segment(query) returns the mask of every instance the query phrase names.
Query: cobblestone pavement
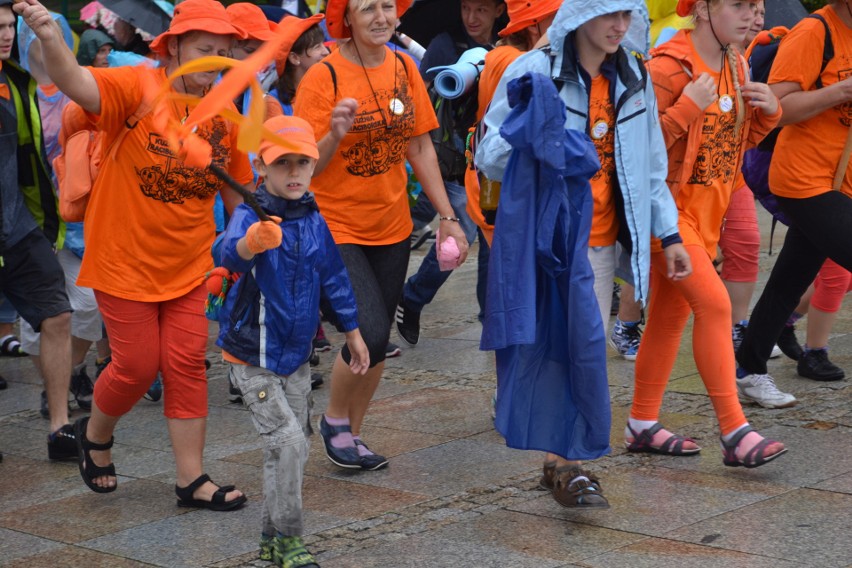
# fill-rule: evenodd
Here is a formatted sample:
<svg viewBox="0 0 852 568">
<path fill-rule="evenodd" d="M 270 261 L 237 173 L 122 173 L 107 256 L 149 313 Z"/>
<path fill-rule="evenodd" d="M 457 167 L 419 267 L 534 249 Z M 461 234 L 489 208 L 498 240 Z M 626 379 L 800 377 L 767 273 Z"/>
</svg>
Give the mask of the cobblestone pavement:
<svg viewBox="0 0 852 568">
<path fill-rule="evenodd" d="M 685 458 L 629 454 L 623 449 L 623 427 L 632 395 L 633 366 L 610 351 L 608 363 L 613 409 L 612 454 L 587 465 L 599 476 L 613 508 L 595 513 L 563 509 L 538 487 L 542 455 L 507 449 L 491 425 L 490 410 L 495 381 L 492 355 L 478 351 L 479 325 L 473 291 L 476 277 L 475 260 L 458 270 L 423 314 L 422 343 L 390 361 L 362 432 L 373 448 L 391 458 L 389 469 L 376 472 L 342 472 L 325 459 L 319 438 L 314 435 L 304 488 L 306 543 L 324 567 L 572 567 L 852 567 L 852 393 L 848 381 L 822 384 L 797 377 L 794 362 L 781 358 L 769 363 L 780 389 L 796 394 L 800 405 L 783 411 L 746 406 L 747 418 L 765 434 L 785 442 L 791 451 L 776 462 L 753 471 L 722 466 L 714 415 L 690 355 L 691 336 L 687 335 L 666 396 L 661 419 L 668 427 L 696 439 L 705 448 L 700 456 Z M 11 384 L 0 396 L 0 562 L 1 566 L 155 566 L 266 567 L 272 564 L 257 559 L 261 483 L 262 447 L 245 410 L 229 400 L 225 370 L 211 341 L 210 410 L 205 458 L 207 471 L 220 483 L 235 483 L 250 496 L 248 506 L 237 512 L 221 513 L 176 508 L 174 498 L 174 466 L 160 404 L 143 401 L 118 424 L 114 458 L 120 477 L 116 493 L 96 496 L 82 484 L 75 463 L 48 463 L 44 445 L 47 425 L 37 412 L 40 383 L 28 360 L 0 359 L 0 372 Z M 852 311 L 846 306 L 841 313 L 830 340 L 832 361 L 852 372 Z M 328 382 L 315 392 L 315 417 L 327 406 Z M 327 378 L 334 352 L 322 355 L 319 371 Z M 765 278 L 773 259 L 763 256 L 761 276 Z M 411 271 L 415 270 L 425 251 L 412 254 Z M 761 225 L 768 243 L 768 221 L 761 212 Z M 333 345 L 341 346 L 341 335 L 328 333 Z"/>
</svg>

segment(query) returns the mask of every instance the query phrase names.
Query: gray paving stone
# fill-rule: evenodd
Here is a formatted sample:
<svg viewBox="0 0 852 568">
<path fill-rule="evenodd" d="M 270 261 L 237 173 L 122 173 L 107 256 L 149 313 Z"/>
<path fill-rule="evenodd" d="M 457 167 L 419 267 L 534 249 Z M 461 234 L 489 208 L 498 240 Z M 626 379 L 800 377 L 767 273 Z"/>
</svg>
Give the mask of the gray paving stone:
<svg viewBox="0 0 852 568">
<path fill-rule="evenodd" d="M 827 568 L 846 568 L 852 558 L 852 541 L 848 538 L 852 531 L 852 520 L 849 513 L 852 509 L 852 495 L 807 489 L 799 489 L 743 508 L 703 520 L 691 526 L 670 532 L 666 537 L 695 543 L 712 539 L 707 545 L 729 550 L 733 550 L 796 562 L 803 566 Z"/>
<path fill-rule="evenodd" d="M 801 568 L 803 564 L 779 559 L 698 545 L 664 539 L 651 538 L 583 561 L 583 566 L 590 568 Z"/>
<path fill-rule="evenodd" d="M 460 566 L 474 566 L 478 568 L 499 568 L 510 566 L 544 568 L 562 566 L 563 562 L 527 556 L 493 544 L 483 545 L 476 543 L 444 539 L 430 534 L 403 539 L 347 555 L 334 557 L 327 561 L 322 554 L 318 559 L 323 565 L 332 568 L 367 568 L 372 567 L 419 568 L 425 566 L 432 568 L 456 568 Z"/>
<path fill-rule="evenodd" d="M 62 543 L 20 532 L 0 528 L 0 565 L 5 565 L 14 560 L 28 557 L 48 551 L 53 551 L 64 546 Z"/>
</svg>

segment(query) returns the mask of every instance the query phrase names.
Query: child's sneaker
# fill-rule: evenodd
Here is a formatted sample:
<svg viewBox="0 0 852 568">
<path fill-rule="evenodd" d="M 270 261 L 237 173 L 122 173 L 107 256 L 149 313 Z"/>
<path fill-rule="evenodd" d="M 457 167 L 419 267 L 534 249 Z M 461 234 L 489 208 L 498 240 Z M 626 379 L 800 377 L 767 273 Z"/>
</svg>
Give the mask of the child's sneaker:
<svg viewBox="0 0 852 568">
<path fill-rule="evenodd" d="M 273 555 L 275 543 L 275 537 L 264 534 L 262 534 L 259 545 L 260 545 L 259 559 L 262 560 L 271 562 L 273 559 Z"/>
<path fill-rule="evenodd" d="M 301 538 L 297 536 L 287 536 L 281 535 L 274 539 L 274 545 L 272 553 L 272 561 L 278 566 L 282 568 L 320 568 L 312 554 L 307 551 Z"/>
<path fill-rule="evenodd" d="M 313 348 L 317 353 L 321 352 L 325 352 L 331 350 L 331 345 L 325 334 L 324 330 L 321 324 L 318 327 L 316 335 L 313 341 Z"/>
<path fill-rule="evenodd" d="M 625 359 L 629 361 L 635 361 L 636 359 L 641 340 L 642 330 L 640 326 L 640 322 L 623 322 L 617 318 L 614 327 L 609 339 L 609 344 Z"/>
<path fill-rule="evenodd" d="M 163 386 L 161 376 L 158 374 L 155 380 L 144 395 L 145 399 L 150 401 L 155 402 L 159 401 L 162 396 L 163 392 Z"/>
</svg>

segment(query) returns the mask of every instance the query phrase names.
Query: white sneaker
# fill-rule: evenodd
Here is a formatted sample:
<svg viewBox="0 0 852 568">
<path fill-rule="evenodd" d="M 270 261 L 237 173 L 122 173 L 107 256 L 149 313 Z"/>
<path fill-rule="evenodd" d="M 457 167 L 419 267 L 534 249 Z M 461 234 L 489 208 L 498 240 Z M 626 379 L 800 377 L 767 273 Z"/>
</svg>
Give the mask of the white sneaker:
<svg viewBox="0 0 852 568">
<path fill-rule="evenodd" d="M 791 394 L 781 392 L 776 386 L 773 378 L 767 374 L 750 374 L 742 378 L 736 379 L 736 383 L 738 392 L 743 398 L 754 402 L 766 408 L 784 408 L 791 407 L 797 404 L 797 399 Z"/>
</svg>

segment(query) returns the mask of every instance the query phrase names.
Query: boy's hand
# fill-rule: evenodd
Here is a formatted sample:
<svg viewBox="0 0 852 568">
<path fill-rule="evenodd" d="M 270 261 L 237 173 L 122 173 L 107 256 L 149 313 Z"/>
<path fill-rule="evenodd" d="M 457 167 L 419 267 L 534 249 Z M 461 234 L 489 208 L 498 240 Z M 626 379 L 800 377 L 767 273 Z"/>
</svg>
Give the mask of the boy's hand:
<svg viewBox="0 0 852 568">
<path fill-rule="evenodd" d="M 718 99 L 717 88 L 715 82 L 711 76 L 705 72 L 684 87 L 682 94 L 690 98 L 700 109 L 705 110 L 714 102 Z"/>
<path fill-rule="evenodd" d="M 664 253 L 667 265 L 667 276 L 670 280 L 677 281 L 687 278 L 692 272 L 691 259 L 683 244 L 679 243 L 675 243 L 670 245 L 664 249 Z"/>
<path fill-rule="evenodd" d="M 346 333 L 346 342 L 351 354 L 350 369 L 354 374 L 366 374 L 369 368 L 370 360 L 369 351 L 358 329 Z"/>
<path fill-rule="evenodd" d="M 281 219 L 277 217 L 270 217 L 272 221 L 259 221 L 251 225 L 248 229 L 245 236 L 245 245 L 254 256 L 267 250 L 274 249 L 281 245 L 283 236 L 282 231 L 279 225 Z"/>
<path fill-rule="evenodd" d="M 337 140 L 341 140 L 351 128 L 354 122 L 358 104 L 356 100 L 352 98 L 345 98 L 340 100 L 334 108 L 332 114 L 330 127 L 332 134 Z"/>
<path fill-rule="evenodd" d="M 766 84 L 755 82 L 748 82 L 741 86 L 741 92 L 744 98 L 748 101 L 751 106 L 761 109 L 765 114 L 772 115 L 777 111 L 779 103 L 776 96 Z"/>
</svg>

